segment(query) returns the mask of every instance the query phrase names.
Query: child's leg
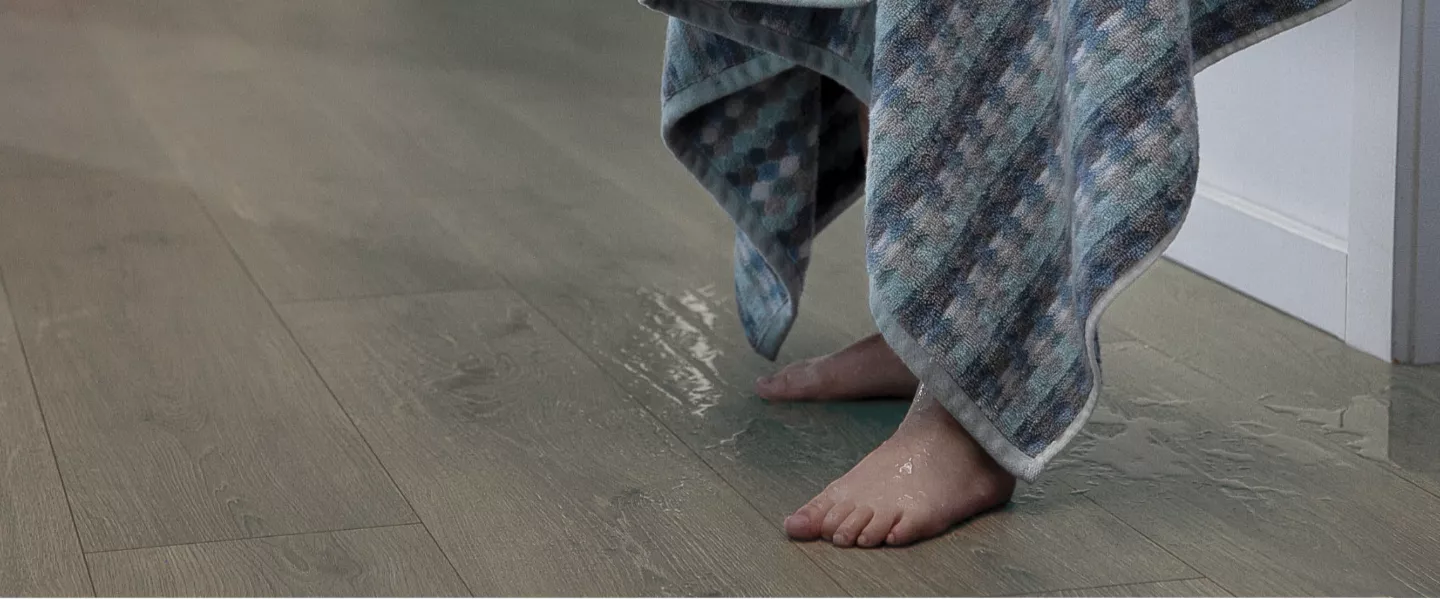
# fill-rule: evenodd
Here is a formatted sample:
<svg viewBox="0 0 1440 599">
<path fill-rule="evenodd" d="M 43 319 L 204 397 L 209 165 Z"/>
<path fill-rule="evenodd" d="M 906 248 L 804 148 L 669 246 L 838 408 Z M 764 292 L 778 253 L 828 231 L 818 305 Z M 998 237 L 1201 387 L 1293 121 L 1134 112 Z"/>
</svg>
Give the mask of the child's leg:
<svg viewBox="0 0 1440 599">
<path fill-rule="evenodd" d="M 839 546 L 903 545 L 939 535 L 957 523 L 1009 502 L 1016 480 L 990 457 L 938 402 L 922 393 L 892 437 L 784 522 L 787 533 L 797 540 L 826 539 Z M 916 392 L 918 381 L 879 335 L 872 335 L 835 354 L 793 364 L 757 384 L 761 396 L 782 400 L 809 399 L 826 400 L 910 396 Z M 862 118 L 862 132 L 868 145 L 868 119 Z"/>
<path fill-rule="evenodd" d="M 757 395 L 775 401 L 825 401 L 879 398 L 912 397 L 918 384 L 916 379 L 878 334 L 869 336 L 842 350 L 826 356 L 805 360 L 788 365 L 772 376 L 761 378 L 756 385 Z M 860 126 L 863 142 L 868 146 L 868 114 L 862 112 Z"/>
</svg>

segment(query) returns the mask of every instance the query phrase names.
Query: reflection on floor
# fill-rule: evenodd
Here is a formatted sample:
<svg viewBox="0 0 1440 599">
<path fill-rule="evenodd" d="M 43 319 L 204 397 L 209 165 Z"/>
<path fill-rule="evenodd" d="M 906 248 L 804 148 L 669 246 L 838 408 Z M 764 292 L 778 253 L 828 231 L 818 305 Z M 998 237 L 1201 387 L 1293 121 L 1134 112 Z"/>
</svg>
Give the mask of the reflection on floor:
<svg viewBox="0 0 1440 599">
<path fill-rule="evenodd" d="M 768 406 L 748 393 L 749 381 L 773 367 L 748 352 L 732 313 L 729 223 L 659 144 L 656 99 L 663 21 L 626 0 L 495 2 L 378 0 L 92 3 L 58 0 L 0 1 L 0 240 L 0 540 L 0 595 L 848 595 L 1436 595 L 1440 580 L 1440 370 L 1391 367 L 1172 264 L 1161 264 L 1120 299 L 1103 325 L 1107 386 L 1102 410 L 1052 473 L 1009 506 L 936 541 L 905 550 L 849 551 L 786 542 L 779 521 L 885 437 L 905 408 L 889 401 L 832 406 Z M 857 214 L 846 215 L 820 243 L 804 313 L 783 358 L 827 352 L 870 332 Z"/>
</svg>

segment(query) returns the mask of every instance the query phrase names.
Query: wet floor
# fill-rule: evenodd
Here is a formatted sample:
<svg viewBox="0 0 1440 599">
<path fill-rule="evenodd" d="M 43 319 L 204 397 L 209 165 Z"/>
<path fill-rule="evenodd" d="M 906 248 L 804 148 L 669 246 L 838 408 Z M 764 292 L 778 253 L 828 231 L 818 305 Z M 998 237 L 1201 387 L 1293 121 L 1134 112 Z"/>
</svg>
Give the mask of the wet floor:
<svg viewBox="0 0 1440 599">
<path fill-rule="evenodd" d="M 492 2 L 357 0 L 96 3 L 0 0 L 0 409 L 0 595 L 1094 595 L 1101 596 L 1438 595 L 1440 582 L 1440 370 L 1390 366 L 1173 264 L 1161 263 L 1118 300 L 1102 325 L 1107 387 L 1093 422 L 1041 482 L 1021 488 L 1014 503 L 932 542 L 903 550 L 849 551 L 785 541 L 779 522 L 891 433 L 906 408 L 894 400 L 823 406 L 766 404 L 750 394 L 750 381 L 774 368 L 748 351 L 733 310 L 730 224 L 660 144 L 656 103 L 664 21 L 627 0 Z M 850 213 L 820 240 L 801 318 L 782 360 L 830 352 L 870 332 L 858 213 Z"/>
</svg>

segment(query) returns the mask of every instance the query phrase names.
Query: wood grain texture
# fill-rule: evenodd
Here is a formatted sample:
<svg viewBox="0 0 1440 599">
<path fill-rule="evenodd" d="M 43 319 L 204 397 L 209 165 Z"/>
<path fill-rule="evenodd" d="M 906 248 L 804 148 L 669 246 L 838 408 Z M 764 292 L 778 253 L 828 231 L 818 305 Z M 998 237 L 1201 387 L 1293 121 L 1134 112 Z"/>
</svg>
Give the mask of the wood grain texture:
<svg viewBox="0 0 1440 599">
<path fill-rule="evenodd" d="M 474 233 L 470 239 L 480 252 L 505 258 L 499 262 L 507 277 L 606 369 L 764 513 L 773 526 L 887 436 L 905 408 L 894 403 L 841 406 L 770 406 L 749 394 L 749 380 L 772 367 L 745 348 L 733 321 L 728 284 L 730 238 L 720 213 L 702 195 L 663 206 L 621 191 L 592 170 L 556 168 L 553 156 L 548 163 L 521 163 L 491 175 L 511 186 L 514 201 L 433 200 L 442 221 Z M 1192 571 L 1078 496 L 1070 501 L 1031 505 L 982 521 L 948 541 L 901 552 L 873 553 L 840 552 L 820 545 L 805 546 L 849 592 L 865 594 L 999 593 L 1126 580 L 1187 576 Z M 789 357 L 832 351 L 853 340 L 818 318 L 805 319 L 785 351 Z M 430 132 L 457 145 L 469 144 L 478 156 L 497 149 L 472 129 L 451 128 L 449 133 Z M 557 153 L 516 141 L 505 144 L 513 155 Z M 1104 556 L 1082 549 L 1097 542 L 1112 550 Z M 1040 526 L 1053 518 L 1064 525 Z"/>
<path fill-rule="evenodd" d="M 100 553 L 91 558 L 104 594 L 444 594 L 460 592 L 436 548 L 416 526 L 286 537 L 295 533 L 415 522 L 406 504 L 265 302 L 276 299 L 359 426 L 474 591 L 482 594 L 983 595 L 1084 588 L 1073 595 L 1223 595 L 1206 581 L 1149 582 L 1206 576 L 1240 594 L 1437 594 L 1440 370 L 1394 368 L 1165 262 L 1120 299 L 1104 323 L 1109 389 L 1098 417 L 1045 483 L 1023 488 L 1013 506 L 911 550 L 862 552 L 788 543 L 778 521 L 881 441 L 904 413 L 899 402 L 770 406 L 750 394 L 750 380 L 775 368 L 749 351 L 735 321 L 731 285 L 732 224 L 658 142 L 655 96 L 664 19 L 622 0 L 485 3 L 378 0 L 96 3 L 0 1 L 0 64 L 0 212 L 0 256 L 86 548 L 93 551 L 275 534 L 282 537 Z M 801 319 L 781 359 L 828 353 L 874 330 L 866 300 L 860 213 L 850 212 L 819 239 Z M 33 530 L 29 547 L 0 544 L 0 580 L 40 580 L 79 549 L 51 536 L 58 480 L 25 490 L 23 506 L 0 504 L 0 532 Z M 3 475 L 45 481 L 45 459 L 35 457 L 36 412 L 5 395 L 0 445 L 17 465 Z M 315 299 L 501 287 L 507 280 L 515 290 L 324 302 Z M 15 385 L 1 360 L 0 385 Z M 52 579 L 70 590 L 73 573 Z"/>
<path fill-rule="evenodd" d="M 466 596 L 470 594 L 422 526 L 413 525 L 131 550 L 91 554 L 88 559 L 99 596 L 115 597 L 437 597 Z"/>
<path fill-rule="evenodd" d="M 1037 595 L 1038 597 L 1075 598 L 1094 597 L 1098 598 L 1151 597 L 1231 597 L 1229 593 L 1211 581 L 1203 579 L 1194 579 L 1104 587 L 1043 593 Z"/>
<path fill-rule="evenodd" d="M 0 163 L 0 177 L 64 176 L 64 167 L 73 162 L 101 169 L 162 176 L 170 172 L 168 161 L 148 139 L 148 131 L 142 119 L 124 107 L 128 103 L 85 37 L 68 19 L 69 9 L 62 3 L 33 0 L 7 0 L 0 4 L 0 53 L 7 58 L 0 65 L 0 77 L 4 77 L 5 91 L 0 97 L 0 149 L 6 152 L 6 160 Z"/>
<path fill-rule="evenodd" d="M 383 157 L 397 177 L 430 194 L 422 203 L 479 254 L 493 260 L 504 276 L 670 427 L 762 511 L 771 527 L 880 442 L 897 422 L 905 407 L 893 403 L 846 406 L 768 406 L 749 395 L 749 380 L 773 367 L 746 350 L 733 320 L 728 281 L 733 234 L 723 214 L 680 170 L 655 168 L 670 161 L 653 139 L 654 114 L 637 113 L 635 106 L 653 106 L 650 87 L 557 99 L 544 94 L 578 67 L 554 60 L 555 78 L 517 80 L 485 70 L 440 76 L 407 70 L 339 68 L 316 62 L 299 64 L 313 92 L 354 125 L 361 141 Z M 840 552 L 818 545 L 805 546 L 849 592 L 865 594 L 998 593 L 1192 576 L 1191 571 L 1082 497 L 1022 507 L 980 522 L 950 541 L 901 552 L 872 553 Z M 851 341 L 856 315 L 863 313 L 863 265 L 846 252 L 814 281 L 806 315 L 786 351 L 788 357 L 832 351 Z M 836 227 L 858 231 L 858 213 Z M 395 143 L 397 129 L 419 144 Z M 1097 543 L 1110 549 L 1104 556 L 1086 549 Z M 1051 517 L 1065 524 L 1041 526 Z"/>
<path fill-rule="evenodd" d="M 572 337 L 601 361 L 602 367 L 660 418 L 767 517 L 774 525 L 845 471 L 888 436 L 905 411 L 905 404 L 885 401 L 834 405 L 780 405 L 760 401 L 749 390 L 749 380 L 772 369 L 735 339 L 733 325 L 707 328 L 704 315 L 726 313 L 692 287 L 669 293 L 640 294 L 590 289 L 536 287 L 528 290 Z M 850 592 L 858 595 L 1001 594 L 1112 582 L 1188 576 L 1193 571 L 1081 496 L 1070 496 L 1061 491 L 1042 500 L 1026 497 L 1004 512 L 986 516 L 937 541 L 906 549 L 869 552 L 835 549 L 824 544 L 805 545 L 805 550 Z M 797 354 L 842 340 L 799 330 L 790 351 Z"/>
<path fill-rule="evenodd" d="M 280 323 L 183 187 L 73 164 L 63 165 L 66 177 L 0 180 L 0 262 L 74 511 L 84 548 L 89 551 L 414 522 L 413 514 Z"/>
<path fill-rule="evenodd" d="M 59 475 L 44 426 L 43 416 L 36 401 L 4 292 L 0 285 L 0 466 L 0 541 L 0 596 L 83 596 L 92 593 Z"/>
<path fill-rule="evenodd" d="M 1292 416 L 1264 409 L 1219 382 L 1135 341 L 1107 345 L 1106 374 L 1108 385 L 1102 406 L 1066 456 L 1054 464 L 1051 476 L 1099 504 L 1224 588 L 1241 596 L 1336 595 L 1353 596 L 1434 594 L 1440 591 L 1440 575 L 1432 566 L 1440 557 L 1440 500 L 1365 458 L 1300 425 Z"/>
<path fill-rule="evenodd" d="M 510 291 L 287 305 L 282 311 L 323 373 L 471 588 L 481 595 L 833 595 L 841 589 L 643 410 L 621 394 L 576 348 Z"/>
<path fill-rule="evenodd" d="M 1391 365 L 1345 346 L 1344 342 L 1176 265 L 1163 261 L 1116 301 L 1107 320 L 1148 345 L 1221 381 L 1236 392 L 1236 400 L 1290 416 L 1297 424 L 1382 465 L 1440 498 L 1440 438 L 1430 433 L 1440 422 L 1440 368 Z"/>
<path fill-rule="evenodd" d="M 269 298 L 284 301 L 492 287 L 500 283 L 488 267 L 451 238 L 413 201 L 377 157 L 354 139 L 350 123 L 313 95 L 311 82 L 294 76 L 289 57 L 262 52 L 254 35 L 291 18 L 335 20 L 349 14 L 349 6 L 316 13 L 318 5 L 266 2 L 236 6 L 206 2 L 161 2 L 163 9 L 150 14 L 102 6 L 80 7 L 81 18 L 134 105 L 185 180 L 201 198 Z M 183 60 L 197 46 L 225 60 Z"/>
</svg>

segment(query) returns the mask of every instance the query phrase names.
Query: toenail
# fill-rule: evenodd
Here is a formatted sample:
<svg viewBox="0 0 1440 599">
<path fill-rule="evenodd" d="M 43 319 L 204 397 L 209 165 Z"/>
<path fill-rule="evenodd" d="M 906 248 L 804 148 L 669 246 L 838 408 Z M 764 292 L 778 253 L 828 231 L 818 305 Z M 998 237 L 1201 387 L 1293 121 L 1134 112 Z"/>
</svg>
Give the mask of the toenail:
<svg viewBox="0 0 1440 599">
<path fill-rule="evenodd" d="M 869 541 L 868 537 L 861 535 L 858 540 L 858 544 L 863 545 L 867 545 Z"/>
</svg>

